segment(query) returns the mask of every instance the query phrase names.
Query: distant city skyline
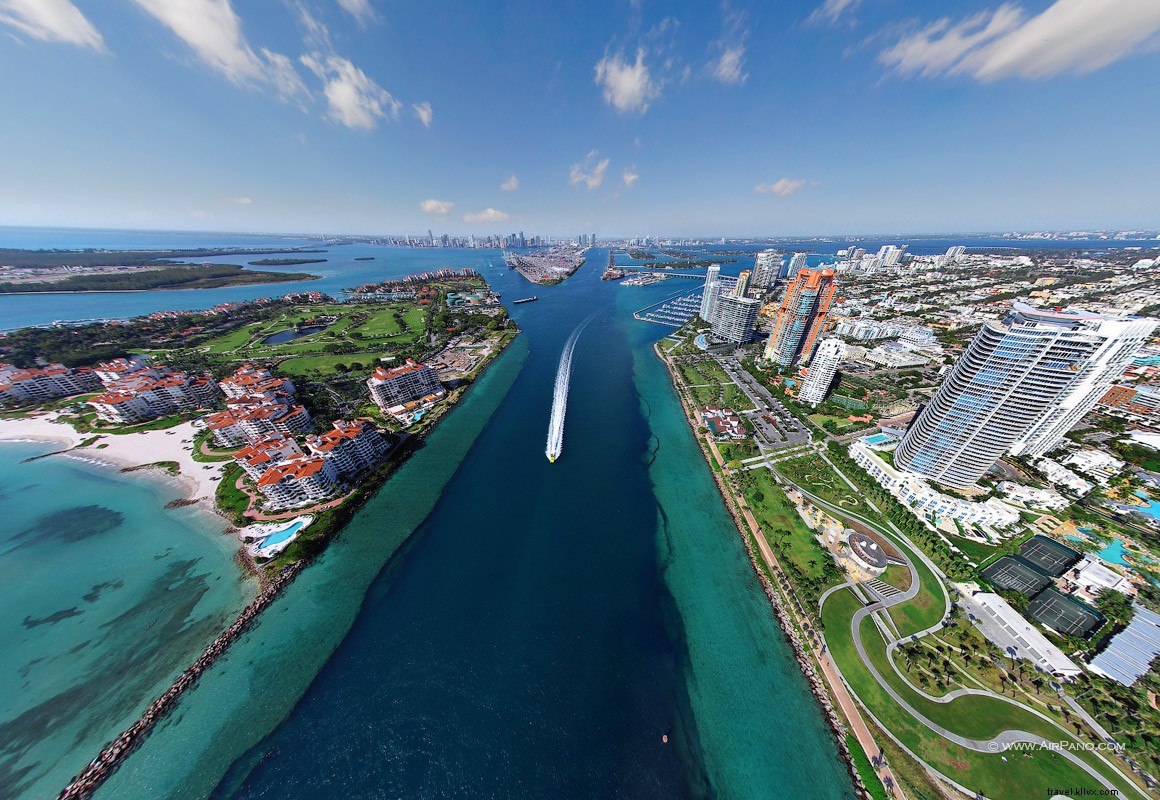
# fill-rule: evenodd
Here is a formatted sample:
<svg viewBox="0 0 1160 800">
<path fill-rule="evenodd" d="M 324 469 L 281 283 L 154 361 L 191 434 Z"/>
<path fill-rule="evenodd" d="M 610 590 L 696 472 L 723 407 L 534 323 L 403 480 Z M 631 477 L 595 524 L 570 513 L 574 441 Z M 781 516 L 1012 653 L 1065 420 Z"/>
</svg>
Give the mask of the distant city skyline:
<svg viewBox="0 0 1160 800">
<path fill-rule="evenodd" d="M 389 6 L 380 0 L 281 0 L 259 9 L 229 0 L 0 0 L 0 71 L 13 78 L 0 85 L 6 158 L 0 171 L 0 225 L 371 235 L 393 233 L 598 232 L 600 236 L 792 237 L 1136 228 L 1155 226 L 1150 190 L 1160 179 L 1153 143 L 1160 110 L 1148 102 L 1159 62 L 1160 5 L 1146 0 L 964 0 L 949 14 L 913 0 L 884 4 L 845 0 L 806 0 L 772 7 L 750 1 L 659 7 L 633 1 L 482 6 Z"/>
</svg>

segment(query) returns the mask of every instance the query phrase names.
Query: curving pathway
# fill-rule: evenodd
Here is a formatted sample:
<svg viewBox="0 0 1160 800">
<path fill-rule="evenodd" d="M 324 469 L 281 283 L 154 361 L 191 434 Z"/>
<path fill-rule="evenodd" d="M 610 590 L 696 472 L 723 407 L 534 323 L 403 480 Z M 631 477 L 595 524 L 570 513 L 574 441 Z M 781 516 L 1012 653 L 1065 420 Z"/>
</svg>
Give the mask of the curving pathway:
<svg viewBox="0 0 1160 800">
<path fill-rule="evenodd" d="M 861 633 L 861 623 L 866 617 L 913 599 L 921 589 L 918 574 L 908 552 L 903 552 L 912 579 L 907 590 L 890 598 L 860 608 L 851 619 L 851 634 L 859 656 L 868 670 L 886 693 L 914 719 L 949 741 L 970 750 L 992 754 L 1001 753 L 1014 743 L 1029 743 L 1042 746 L 1054 744 L 1041 736 L 1020 730 L 1006 730 L 989 740 L 976 740 L 961 736 L 928 718 L 906 700 L 881 674 L 866 652 Z M 940 697 L 931 696 L 912 686 L 913 691 L 930 701 L 947 704 L 964 695 L 977 695 L 1007 702 L 1052 724 L 1070 740 L 1076 739 L 1068 730 L 1046 715 L 1012 699 L 989 691 L 965 688 L 952 691 Z M 780 477 L 820 507 L 833 514 L 857 520 L 886 536 L 881 526 L 860 515 L 839 507 L 814 495 L 779 473 Z M 1082 769 L 1107 789 L 1119 793 L 1118 788 L 1086 761 L 1070 750 L 1061 749 L 1056 752 Z M 896 533 L 932 572 L 946 603 L 944 609 L 949 609 L 949 596 L 943 583 L 941 571 L 920 549 L 892 525 Z M 826 590 L 819 599 L 819 611 L 831 594 L 848 587 L 859 596 L 854 584 L 847 582 Z M 916 638 L 939 631 L 944 627 L 947 614 L 945 610 L 939 623 L 904 638 Z M 886 636 L 888 658 L 902 640 Z M 1095 756 L 1118 775 L 1122 772 L 1097 751 Z M 890 661 L 895 672 L 910 685 L 891 657 Z M 1127 783 L 1139 791 L 1135 784 L 1125 776 Z M 882 622 L 876 616 L 875 623 L 882 630 Z M 844 475 L 835 467 L 835 472 L 845 479 Z M 840 672 L 834 663 L 835 671 Z"/>
</svg>

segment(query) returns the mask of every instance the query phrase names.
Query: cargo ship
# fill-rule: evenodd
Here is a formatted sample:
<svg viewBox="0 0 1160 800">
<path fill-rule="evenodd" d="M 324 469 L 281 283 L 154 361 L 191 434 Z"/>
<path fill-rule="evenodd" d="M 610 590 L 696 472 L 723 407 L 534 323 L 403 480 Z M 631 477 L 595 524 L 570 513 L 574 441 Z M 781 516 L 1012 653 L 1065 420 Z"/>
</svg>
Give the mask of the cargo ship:
<svg viewBox="0 0 1160 800">
<path fill-rule="evenodd" d="M 532 296 L 520 299 L 513 301 L 513 304 L 518 304 L 532 302 L 538 300 L 538 296 Z"/>
</svg>

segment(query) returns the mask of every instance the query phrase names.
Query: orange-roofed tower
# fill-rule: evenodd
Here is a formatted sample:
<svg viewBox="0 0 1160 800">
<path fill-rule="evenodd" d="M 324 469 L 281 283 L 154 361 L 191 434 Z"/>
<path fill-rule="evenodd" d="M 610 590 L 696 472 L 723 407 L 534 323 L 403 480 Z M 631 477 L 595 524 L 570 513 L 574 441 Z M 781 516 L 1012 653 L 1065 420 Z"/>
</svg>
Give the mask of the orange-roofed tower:
<svg viewBox="0 0 1160 800">
<path fill-rule="evenodd" d="M 783 366 L 790 366 L 802 360 L 808 360 L 823 328 L 837 289 L 836 274 L 833 269 L 820 269 L 802 268 L 792 283 L 788 286 L 777 313 L 775 324 L 764 352 L 764 359 Z"/>
</svg>

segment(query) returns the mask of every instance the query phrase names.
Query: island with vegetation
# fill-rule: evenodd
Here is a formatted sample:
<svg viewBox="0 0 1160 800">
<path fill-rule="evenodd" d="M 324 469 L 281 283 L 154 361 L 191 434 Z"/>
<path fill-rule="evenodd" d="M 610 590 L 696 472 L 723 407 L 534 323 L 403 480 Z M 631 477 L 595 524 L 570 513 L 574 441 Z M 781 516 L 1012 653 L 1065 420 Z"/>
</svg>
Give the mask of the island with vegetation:
<svg viewBox="0 0 1160 800">
<path fill-rule="evenodd" d="M 302 273 L 283 273 L 246 269 L 240 265 L 204 263 L 204 259 L 225 256 L 252 256 L 286 254 L 319 253 L 325 251 L 294 248 L 278 249 L 233 249 L 137 250 L 34 250 L 0 249 L 0 294 L 57 292 L 142 291 L 170 289 L 196 289 L 309 280 L 319 277 Z M 259 265 L 281 265 L 317 263 L 326 259 L 299 259 L 295 257 L 250 262 Z"/>
<path fill-rule="evenodd" d="M 205 311 L 168 311 L 113 324 L 99 323 L 71 328 L 24 329 L 0 335 L 0 375 L 59 384 L 66 376 L 85 392 L 21 399 L 0 390 L 0 438 L 55 439 L 85 459 L 156 473 L 183 482 L 188 498 L 175 504 L 205 503 L 231 523 L 226 532 L 239 538 L 238 560 L 262 582 L 258 596 L 135 722 L 102 750 L 60 796 L 86 798 L 99 787 L 271 602 L 343 529 L 353 514 L 388 480 L 519 332 L 486 282 L 472 270 L 441 272 L 385 285 L 342 303 L 318 292 L 298 292 L 279 299 L 225 304 Z M 131 420 L 110 420 L 108 408 L 135 392 L 149 392 L 153 382 L 196 392 L 197 409 L 179 405 L 166 414 L 150 408 Z M 325 486 L 311 480 L 308 494 L 286 496 L 273 488 L 314 474 L 329 476 Z M 280 419 L 274 430 L 250 431 L 241 420 Z M 399 377 L 394 391 L 376 394 L 375 387 Z M 422 391 L 410 390 L 414 372 L 421 373 Z"/>
<path fill-rule="evenodd" d="M 310 258 L 306 259 L 294 258 L 270 258 L 247 262 L 251 266 L 287 266 L 320 263 L 326 263 L 329 259 L 321 258 Z"/>
</svg>

